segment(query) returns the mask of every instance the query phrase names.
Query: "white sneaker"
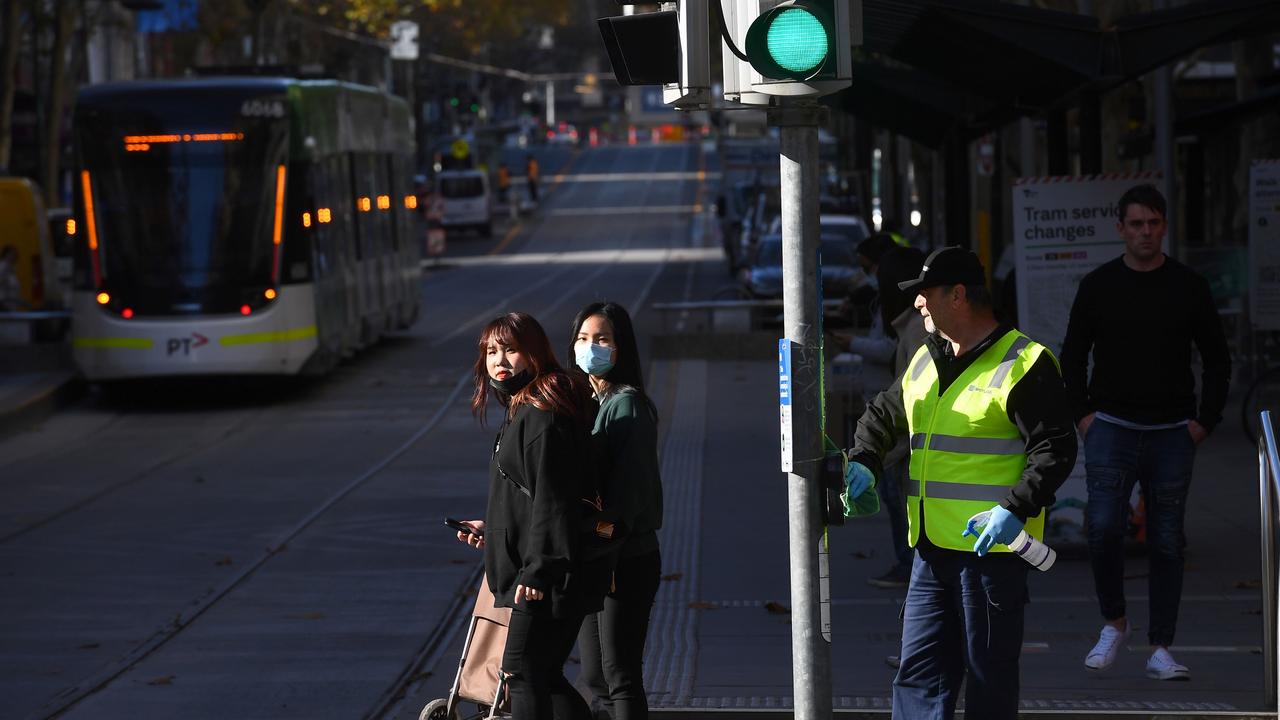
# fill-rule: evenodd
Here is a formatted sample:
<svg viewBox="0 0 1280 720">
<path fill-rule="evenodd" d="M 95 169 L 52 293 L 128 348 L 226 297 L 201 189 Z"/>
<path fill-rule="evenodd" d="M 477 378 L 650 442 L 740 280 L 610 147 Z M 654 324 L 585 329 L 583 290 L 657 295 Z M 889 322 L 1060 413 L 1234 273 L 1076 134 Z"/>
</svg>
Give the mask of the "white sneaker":
<svg viewBox="0 0 1280 720">
<path fill-rule="evenodd" d="M 1117 630 L 1114 626 L 1108 624 L 1103 626 L 1098 641 L 1086 657 L 1084 663 L 1087 669 L 1095 671 L 1103 671 L 1110 667 L 1114 662 L 1122 645 L 1129 635 L 1131 626 L 1127 625 L 1124 631 Z"/>
<path fill-rule="evenodd" d="M 1149 678 L 1160 680 L 1190 680 L 1190 673 L 1187 667 L 1176 662 L 1170 652 L 1165 647 L 1159 647 L 1153 652 L 1146 665 L 1146 673 Z"/>
</svg>

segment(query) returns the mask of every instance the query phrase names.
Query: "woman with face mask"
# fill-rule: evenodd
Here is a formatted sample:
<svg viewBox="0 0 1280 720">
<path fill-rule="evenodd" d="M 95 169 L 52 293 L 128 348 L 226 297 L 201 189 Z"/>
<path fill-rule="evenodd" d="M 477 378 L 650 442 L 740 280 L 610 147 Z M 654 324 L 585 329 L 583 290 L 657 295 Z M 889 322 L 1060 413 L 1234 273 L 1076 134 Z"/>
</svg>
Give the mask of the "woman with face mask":
<svg viewBox="0 0 1280 720">
<path fill-rule="evenodd" d="M 603 591 L 584 561 L 582 542 L 583 498 L 595 497 L 595 479 L 582 459 L 590 454 L 588 399 L 581 383 L 577 383 L 558 364 L 542 326 L 528 314 L 510 313 L 492 320 L 481 333 L 475 365 L 475 387 L 470 407 L 483 425 L 491 393 L 506 412 L 490 458 L 490 488 L 485 519 L 466 521 L 475 532 L 458 532 L 458 540 L 484 550 L 486 579 L 497 606 L 512 609 L 501 668 L 508 675 L 511 716 L 534 720 L 588 720 L 591 709 L 564 676 L 564 667 L 585 615 L 600 610 Z"/>
<path fill-rule="evenodd" d="M 663 503 L 657 453 L 657 410 L 644 388 L 637 345 L 630 317 L 622 306 L 610 302 L 589 304 L 579 312 L 572 324 L 572 352 L 578 369 L 586 373 L 599 405 L 592 436 L 604 508 L 615 520 L 621 539 L 610 593 L 605 597 L 603 610 L 586 616 L 579 638 L 584 679 L 613 720 L 635 720 L 648 717 L 647 699 L 642 677 L 642 662 L 651 609 L 660 583 L 661 563 L 657 531 L 661 527 Z"/>
</svg>

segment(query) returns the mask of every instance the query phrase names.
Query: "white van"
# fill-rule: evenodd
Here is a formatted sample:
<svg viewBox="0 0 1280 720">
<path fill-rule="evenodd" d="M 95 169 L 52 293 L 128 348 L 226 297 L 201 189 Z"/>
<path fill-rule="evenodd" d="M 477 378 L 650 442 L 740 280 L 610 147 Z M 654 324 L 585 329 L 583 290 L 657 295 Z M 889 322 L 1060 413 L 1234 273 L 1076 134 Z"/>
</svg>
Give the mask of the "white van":
<svg viewBox="0 0 1280 720">
<path fill-rule="evenodd" d="M 442 206 L 442 223 L 446 230 L 458 228 L 473 228 L 487 238 L 492 232 L 492 203 L 487 175 L 479 170 L 448 170 L 440 172 L 437 176 L 437 188 Z"/>
</svg>

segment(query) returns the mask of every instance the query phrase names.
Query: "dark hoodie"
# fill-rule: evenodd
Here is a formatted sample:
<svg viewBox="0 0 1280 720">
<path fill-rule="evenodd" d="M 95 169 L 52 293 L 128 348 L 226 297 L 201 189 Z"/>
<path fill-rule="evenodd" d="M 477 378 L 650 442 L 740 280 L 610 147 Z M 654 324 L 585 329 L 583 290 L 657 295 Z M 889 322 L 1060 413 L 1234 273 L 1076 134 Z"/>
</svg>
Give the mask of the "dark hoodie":
<svg viewBox="0 0 1280 720">
<path fill-rule="evenodd" d="M 581 498 L 595 496 L 587 430 L 572 419 L 525 404 L 519 407 L 498 433 L 490 465 L 490 488 L 485 521 L 485 563 L 488 583 L 499 607 L 515 607 L 514 594 L 517 584 L 543 591 L 547 598 L 527 605 L 532 612 L 548 608 L 556 618 L 600 610 L 603 595 L 596 574 L 582 568 L 581 538 L 585 505 Z"/>
</svg>

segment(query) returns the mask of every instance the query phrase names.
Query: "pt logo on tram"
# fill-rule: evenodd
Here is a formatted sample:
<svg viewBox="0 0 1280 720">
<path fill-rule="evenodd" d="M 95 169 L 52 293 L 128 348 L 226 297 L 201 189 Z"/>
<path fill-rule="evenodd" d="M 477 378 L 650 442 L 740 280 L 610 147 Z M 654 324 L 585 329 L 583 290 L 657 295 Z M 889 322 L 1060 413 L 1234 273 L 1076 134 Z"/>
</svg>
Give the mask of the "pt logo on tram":
<svg viewBox="0 0 1280 720">
<path fill-rule="evenodd" d="M 166 343 L 167 355 L 171 356 L 180 351 L 184 355 L 189 355 L 191 350 L 202 346 L 208 343 L 208 338 L 198 333 L 193 332 L 191 337 L 187 337 L 169 338 Z"/>
</svg>

